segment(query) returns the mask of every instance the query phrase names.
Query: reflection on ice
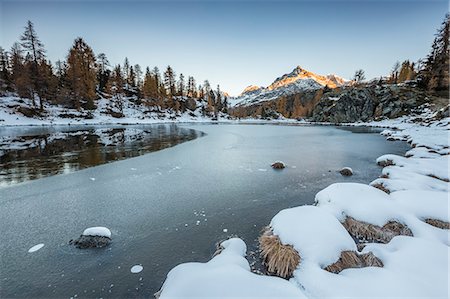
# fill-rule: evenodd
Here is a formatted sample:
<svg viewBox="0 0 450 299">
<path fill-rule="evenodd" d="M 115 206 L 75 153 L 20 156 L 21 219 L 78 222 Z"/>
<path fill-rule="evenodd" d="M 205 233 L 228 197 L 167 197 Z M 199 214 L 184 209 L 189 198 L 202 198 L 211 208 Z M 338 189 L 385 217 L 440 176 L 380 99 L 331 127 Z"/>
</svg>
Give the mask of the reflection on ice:
<svg viewBox="0 0 450 299">
<path fill-rule="evenodd" d="M 51 175 L 66 173 L 114 161 L 132 157 L 159 150 L 202 136 L 201 132 L 172 125 L 149 125 L 143 126 L 109 127 L 105 128 L 93 127 L 80 129 L 65 127 L 59 131 L 55 131 L 50 128 L 41 128 L 30 133 L 4 132 L 0 131 L 0 187 L 6 186 Z M 95 182 L 95 177 L 90 179 Z"/>
</svg>

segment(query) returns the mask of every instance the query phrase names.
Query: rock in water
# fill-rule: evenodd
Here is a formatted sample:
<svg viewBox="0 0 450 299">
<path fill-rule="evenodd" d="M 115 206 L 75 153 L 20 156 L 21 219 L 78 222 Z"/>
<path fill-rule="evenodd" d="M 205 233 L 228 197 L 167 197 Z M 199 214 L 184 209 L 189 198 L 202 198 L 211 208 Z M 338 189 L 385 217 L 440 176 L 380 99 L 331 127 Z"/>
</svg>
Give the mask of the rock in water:
<svg viewBox="0 0 450 299">
<path fill-rule="evenodd" d="M 78 239 L 69 241 L 69 244 L 73 245 L 80 249 L 93 248 L 99 248 L 107 246 L 111 241 L 111 232 L 108 228 L 104 227 L 92 227 L 84 230 L 82 234 Z"/>
<path fill-rule="evenodd" d="M 351 168 L 349 167 L 345 167 L 343 168 L 339 171 L 341 175 L 345 176 L 349 176 L 353 175 L 353 172 Z"/>
<path fill-rule="evenodd" d="M 280 161 L 278 161 L 274 163 L 270 166 L 274 169 L 284 169 L 286 167 L 284 163 Z"/>
</svg>

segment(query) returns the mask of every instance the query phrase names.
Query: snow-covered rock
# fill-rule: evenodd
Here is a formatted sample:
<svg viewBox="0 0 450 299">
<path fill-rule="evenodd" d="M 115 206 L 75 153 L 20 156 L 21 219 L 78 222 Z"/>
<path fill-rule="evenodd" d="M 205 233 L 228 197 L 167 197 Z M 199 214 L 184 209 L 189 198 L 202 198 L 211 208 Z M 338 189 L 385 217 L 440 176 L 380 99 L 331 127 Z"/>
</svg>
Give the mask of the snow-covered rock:
<svg viewBox="0 0 450 299">
<path fill-rule="evenodd" d="M 109 245 L 111 241 L 111 232 L 108 228 L 104 227 L 91 227 L 86 229 L 85 229 L 79 238 L 74 240 L 69 240 L 69 244 L 73 245 L 80 249 L 91 248 L 101 248 Z"/>
<path fill-rule="evenodd" d="M 344 167 L 339 171 L 341 175 L 345 176 L 349 176 L 353 175 L 353 171 L 352 168 L 348 167 Z"/>
</svg>

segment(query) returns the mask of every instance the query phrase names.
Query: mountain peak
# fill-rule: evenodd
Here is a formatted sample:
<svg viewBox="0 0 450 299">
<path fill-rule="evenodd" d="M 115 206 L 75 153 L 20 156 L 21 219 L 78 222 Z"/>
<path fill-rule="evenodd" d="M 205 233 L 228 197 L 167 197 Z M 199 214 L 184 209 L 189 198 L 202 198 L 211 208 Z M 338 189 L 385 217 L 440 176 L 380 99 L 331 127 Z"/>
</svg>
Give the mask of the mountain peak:
<svg viewBox="0 0 450 299">
<path fill-rule="evenodd" d="M 262 87 L 254 85 L 250 85 L 246 87 L 241 94 L 241 95 L 253 93 L 261 89 L 262 89 Z"/>
<path fill-rule="evenodd" d="M 278 78 L 267 88 L 271 90 L 275 89 L 294 83 L 299 80 L 310 80 L 314 81 L 322 86 L 328 86 L 331 88 L 335 88 L 345 83 L 345 80 L 335 75 L 329 75 L 325 76 L 316 74 L 305 69 L 300 66 L 296 66 L 293 71 Z"/>
</svg>

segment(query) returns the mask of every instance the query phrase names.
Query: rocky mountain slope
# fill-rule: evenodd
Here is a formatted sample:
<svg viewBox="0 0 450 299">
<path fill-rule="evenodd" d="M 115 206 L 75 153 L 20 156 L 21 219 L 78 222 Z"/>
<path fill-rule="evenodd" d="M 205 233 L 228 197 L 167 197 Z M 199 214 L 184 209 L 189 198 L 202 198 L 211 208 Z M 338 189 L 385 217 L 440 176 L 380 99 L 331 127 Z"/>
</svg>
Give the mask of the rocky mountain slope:
<svg viewBox="0 0 450 299">
<path fill-rule="evenodd" d="M 310 116 L 315 105 L 322 94 L 324 88 L 327 90 L 347 85 L 348 81 L 335 75 L 330 75 L 324 76 L 313 73 L 298 66 L 293 71 L 278 78 L 271 84 L 266 87 L 261 87 L 250 85 L 244 90 L 240 96 L 233 98 L 230 102 L 232 106 L 231 114 L 237 117 L 246 117 L 259 115 L 266 116 L 275 116 L 280 114 L 289 118 L 294 118 Z"/>
</svg>

